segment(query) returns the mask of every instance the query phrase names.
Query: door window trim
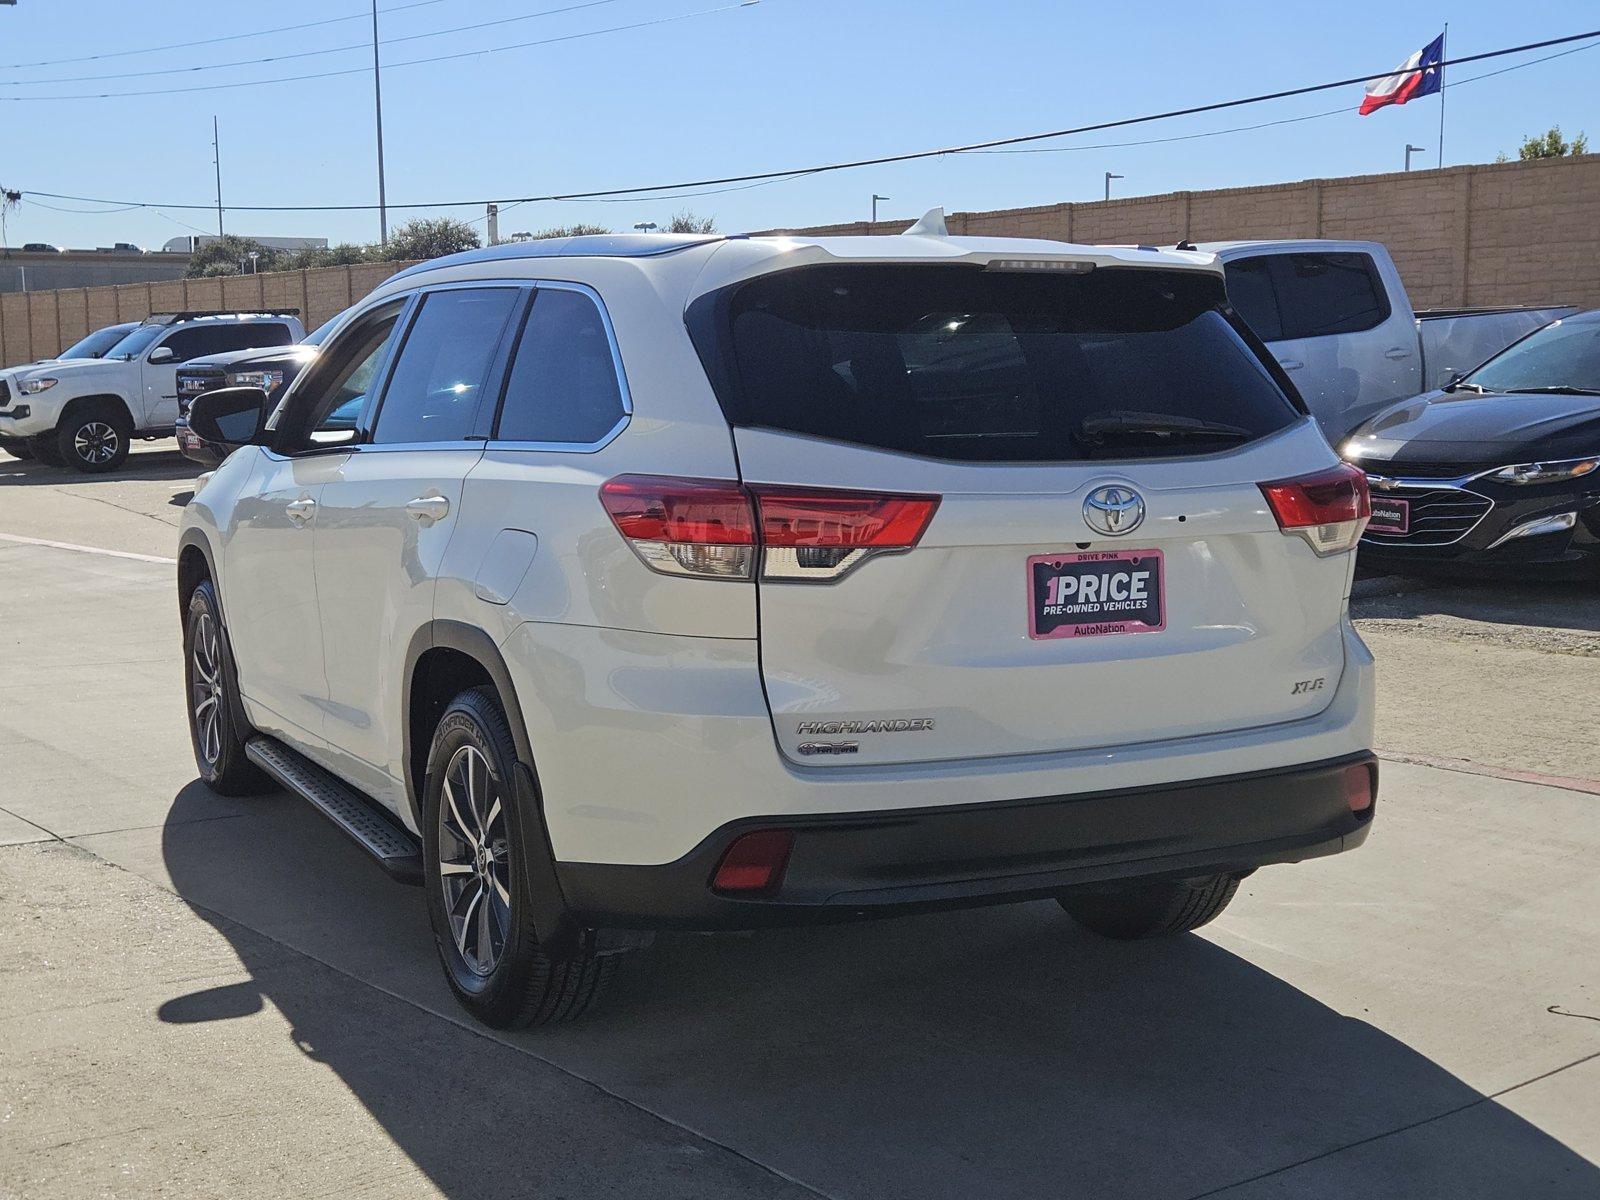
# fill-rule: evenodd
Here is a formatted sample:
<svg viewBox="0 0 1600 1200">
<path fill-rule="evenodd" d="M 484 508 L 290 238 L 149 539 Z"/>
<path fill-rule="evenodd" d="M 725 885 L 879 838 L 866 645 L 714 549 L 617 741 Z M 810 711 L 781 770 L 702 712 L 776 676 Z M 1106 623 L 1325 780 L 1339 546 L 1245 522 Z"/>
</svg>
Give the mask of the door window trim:
<svg viewBox="0 0 1600 1200">
<path fill-rule="evenodd" d="M 588 454 L 598 452 L 616 439 L 631 422 L 634 408 L 618 342 L 610 315 L 599 293 L 591 286 L 576 282 L 539 279 L 531 282 L 530 302 L 525 305 L 507 346 L 489 428 L 488 449 Z M 605 333 L 618 386 L 622 413 L 617 422 L 603 435 L 589 442 L 552 442 L 499 437 L 499 428 L 509 388 L 511 362 L 537 304 L 537 294 L 541 290 L 574 292 L 586 296 L 597 310 Z"/>
<path fill-rule="evenodd" d="M 431 285 L 409 293 L 408 303 L 397 320 L 397 336 L 392 339 L 386 359 L 377 375 L 358 424 L 358 438 L 343 448 L 360 453 L 429 450 L 459 451 L 464 448 L 480 449 L 489 440 L 484 421 L 486 397 L 503 391 L 512 342 L 510 334 L 514 327 L 520 329 L 533 294 L 534 285 L 528 280 L 493 279 L 461 281 Z M 444 291 L 508 289 L 518 293 L 489 363 L 484 387 L 467 434 L 461 438 L 445 441 L 376 443 L 372 439 L 385 402 L 394 370 L 428 297 Z"/>
</svg>

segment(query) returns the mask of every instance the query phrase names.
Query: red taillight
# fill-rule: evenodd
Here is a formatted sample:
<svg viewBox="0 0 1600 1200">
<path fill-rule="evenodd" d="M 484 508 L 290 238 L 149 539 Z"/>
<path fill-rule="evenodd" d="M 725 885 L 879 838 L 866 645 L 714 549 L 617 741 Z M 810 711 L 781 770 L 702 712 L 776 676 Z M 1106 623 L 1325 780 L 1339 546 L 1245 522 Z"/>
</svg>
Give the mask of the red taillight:
<svg viewBox="0 0 1600 1200">
<path fill-rule="evenodd" d="M 1342 464 L 1311 475 L 1259 484 L 1282 532 L 1304 538 L 1320 556 L 1353 550 L 1371 514 L 1370 494 L 1365 473 L 1352 465 Z"/>
<path fill-rule="evenodd" d="M 782 879 L 793 846 L 794 834 L 791 830 L 758 830 L 739 836 L 727 849 L 713 877 L 712 886 L 715 891 L 746 896 L 769 895 L 776 891 Z"/>
<path fill-rule="evenodd" d="M 1363 812 L 1371 808 L 1374 798 L 1374 770 L 1366 763 L 1345 767 L 1340 775 L 1350 811 L 1357 813 Z"/>
<path fill-rule="evenodd" d="M 623 475 L 602 485 L 601 500 L 616 526 L 647 565 L 663 573 L 726 578 L 752 579 L 758 550 L 761 555 L 763 576 L 772 579 L 829 581 L 838 578 L 871 554 L 907 550 L 917 543 L 937 508 L 939 497 L 759 486 L 748 488 L 731 481 Z"/>
</svg>

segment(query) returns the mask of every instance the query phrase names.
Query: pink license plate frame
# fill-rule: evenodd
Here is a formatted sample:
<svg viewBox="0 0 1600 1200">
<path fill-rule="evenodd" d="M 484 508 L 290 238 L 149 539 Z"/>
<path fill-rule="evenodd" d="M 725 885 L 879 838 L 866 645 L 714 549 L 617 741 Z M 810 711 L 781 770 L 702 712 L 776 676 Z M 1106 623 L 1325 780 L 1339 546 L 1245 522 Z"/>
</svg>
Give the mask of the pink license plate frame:
<svg viewBox="0 0 1600 1200">
<path fill-rule="evenodd" d="M 1162 632 L 1166 627 L 1166 606 L 1164 556 L 1159 548 L 1110 551 L 1080 551 L 1032 556 L 1027 560 L 1028 632 L 1032 640 Z M 1146 603 L 1129 613 L 1129 596 L 1138 592 L 1134 582 L 1141 564 L 1154 564 L 1155 604 Z M 1082 608 L 1081 621 L 1074 614 L 1049 611 L 1052 602 Z M 1051 581 L 1073 577 L 1079 582 L 1070 590 Z M 1085 578 L 1100 580 L 1088 589 L 1089 600 L 1083 600 Z M 1129 581 L 1120 588 L 1109 581 L 1118 577 Z M 1041 565 L 1049 568 L 1043 579 L 1036 569 Z M 1127 570 L 1102 565 L 1128 563 Z M 1143 591 L 1148 598 L 1148 578 L 1143 583 Z M 1154 608 L 1155 623 L 1147 620 Z"/>
</svg>

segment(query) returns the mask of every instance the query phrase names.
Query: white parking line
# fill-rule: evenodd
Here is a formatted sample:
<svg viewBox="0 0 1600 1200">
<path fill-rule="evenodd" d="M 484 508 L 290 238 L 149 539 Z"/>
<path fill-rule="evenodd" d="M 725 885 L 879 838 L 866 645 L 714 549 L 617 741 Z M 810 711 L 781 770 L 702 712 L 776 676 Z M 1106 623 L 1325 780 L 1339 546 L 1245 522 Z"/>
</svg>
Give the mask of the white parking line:
<svg viewBox="0 0 1600 1200">
<path fill-rule="evenodd" d="M 0 533 L 0 541 L 80 552 L 90 554 L 167 565 L 176 565 L 177 559 L 167 557 L 119 551 L 43 539 Z"/>
</svg>

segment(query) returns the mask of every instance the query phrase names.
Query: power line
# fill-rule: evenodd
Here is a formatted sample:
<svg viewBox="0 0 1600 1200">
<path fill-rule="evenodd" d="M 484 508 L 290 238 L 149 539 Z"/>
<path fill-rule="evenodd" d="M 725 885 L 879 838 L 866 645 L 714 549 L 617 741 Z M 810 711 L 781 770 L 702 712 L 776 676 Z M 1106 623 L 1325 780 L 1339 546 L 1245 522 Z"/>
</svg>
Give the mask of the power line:
<svg viewBox="0 0 1600 1200">
<path fill-rule="evenodd" d="M 98 75 L 61 76 L 17 81 L 0 81 L 0 87 L 24 87 L 37 85 L 189 74 L 208 71 L 285 62 L 358 50 L 370 50 L 371 39 L 356 43 L 242 60 Z M 584 0 L 567 6 L 472 24 L 385 39 L 381 43 L 384 47 L 494 27 L 616 3 L 620 0 Z M 271 83 L 277 80 L 246 81 L 249 85 Z"/>
<path fill-rule="evenodd" d="M 319 27 L 351 21 L 369 19 L 368 10 L 343 16 L 323 19 L 267 29 L 157 46 L 112 51 L 96 54 L 27 63 L 0 64 L 0 70 L 23 70 L 102 60 L 216 44 Z M 385 14 L 434 5 L 445 0 L 413 0 L 413 2 L 396 5 L 380 10 Z"/>
<path fill-rule="evenodd" d="M 433 209 L 477 207 L 493 202 L 505 206 L 539 202 L 635 197 L 658 192 L 680 194 L 686 189 L 789 179 L 813 174 L 999 149 L 1003 147 L 1092 132 L 1127 127 L 1317 93 L 1369 81 L 1371 74 L 1246 97 L 1039 133 L 1012 136 L 930 150 L 916 151 L 802 167 L 678 182 L 506 198 L 488 198 L 388 205 L 392 209 Z M 1457 66 L 1547 47 L 1600 38 L 1600 29 L 1481 53 L 1441 62 L 1438 66 Z M 369 204 L 333 205 L 254 205 L 232 206 L 233 211 L 290 212 L 370 211 L 377 206 Z M 79 202 L 109 204 L 145 203 L 25 190 L 26 195 Z M 148 202 L 148 206 L 171 209 L 208 210 L 215 206 Z"/>
<path fill-rule="evenodd" d="M 389 68 L 408 67 L 483 56 L 516 50 L 580 40 L 601 35 L 647 28 L 754 6 L 762 0 L 740 0 L 731 4 L 627 24 L 519 43 L 457 52 L 385 64 Z M 138 91 L 99 93 L 60 94 L 45 96 L 0 96 L 0 103 L 50 102 L 66 100 L 87 100 L 169 95 L 237 89 L 283 83 L 315 80 L 369 73 L 367 67 L 359 67 L 255 80 L 185 87 L 168 87 Z"/>
</svg>

